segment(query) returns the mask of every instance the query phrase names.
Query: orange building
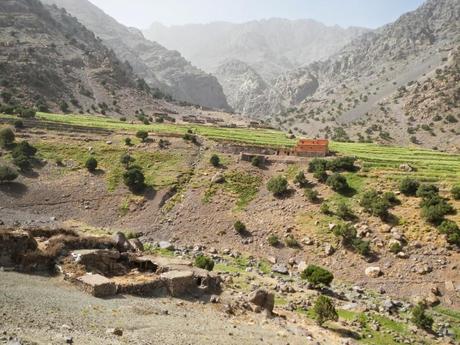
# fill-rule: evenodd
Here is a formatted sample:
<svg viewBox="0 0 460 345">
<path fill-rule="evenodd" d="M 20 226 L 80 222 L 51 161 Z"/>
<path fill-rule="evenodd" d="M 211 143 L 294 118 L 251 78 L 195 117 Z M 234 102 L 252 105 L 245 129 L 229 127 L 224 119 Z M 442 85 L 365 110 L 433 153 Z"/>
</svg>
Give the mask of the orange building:
<svg viewBox="0 0 460 345">
<path fill-rule="evenodd" d="M 300 139 L 297 144 L 293 149 L 293 154 L 297 156 L 302 156 L 306 157 L 315 156 L 325 156 L 329 153 L 328 144 L 329 146 L 329 141 L 325 139 Z"/>
</svg>

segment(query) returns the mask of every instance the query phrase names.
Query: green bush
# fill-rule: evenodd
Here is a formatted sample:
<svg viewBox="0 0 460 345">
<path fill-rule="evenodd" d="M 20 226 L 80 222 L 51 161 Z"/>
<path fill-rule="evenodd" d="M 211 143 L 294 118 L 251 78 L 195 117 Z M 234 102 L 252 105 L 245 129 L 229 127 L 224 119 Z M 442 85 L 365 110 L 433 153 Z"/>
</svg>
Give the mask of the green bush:
<svg viewBox="0 0 460 345">
<path fill-rule="evenodd" d="M 86 169 L 90 172 L 92 172 L 96 171 L 98 164 L 97 160 L 93 157 L 91 157 L 86 160 L 85 165 Z"/>
<path fill-rule="evenodd" d="M 333 232 L 335 236 L 343 238 L 342 239 L 343 244 L 347 246 L 351 245 L 353 240 L 357 237 L 357 232 L 353 225 L 346 223 L 339 223 L 334 227 Z"/>
<path fill-rule="evenodd" d="M 26 156 L 22 154 L 18 155 L 13 158 L 13 164 L 16 166 L 23 172 L 27 171 L 31 169 L 31 163 L 29 157 Z"/>
<path fill-rule="evenodd" d="M 416 193 L 421 183 L 417 180 L 408 177 L 401 180 L 399 188 L 400 192 L 407 196 L 412 196 L 416 195 Z"/>
<path fill-rule="evenodd" d="M 349 171 L 351 172 L 356 171 L 356 166 L 353 164 L 357 161 L 355 157 L 345 156 L 347 157 L 339 157 L 329 161 L 327 161 L 327 169 L 333 171 L 333 172 L 344 171 Z"/>
<path fill-rule="evenodd" d="M 131 138 L 126 138 L 125 137 L 124 142 L 126 146 L 130 146 L 132 145 L 132 141 Z"/>
<path fill-rule="evenodd" d="M 240 234 L 241 234 L 247 231 L 245 224 L 239 220 L 237 220 L 234 224 L 234 229 Z"/>
<path fill-rule="evenodd" d="M 321 326 L 327 321 L 338 321 L 338 314 L 335 308 L 333 301 L 329 298 L 323 295 L 320 295 L 315 302 L 313 309 L 315 316 L 316 321 L 319 326 Z"/>
<path fill-rule="evenodd" d="M 31 145 L 26 141 L 22 141 L 16 145 L 12 151 L 12 155 L 13 157 L 17 157 L 22 155 L 29 158 L 35 156 L 37 149 Z"/>
<path fill-rule="evenodd" d="M 344 176 L 337 173 L 334 173 L 334 174 L 328 177 L 326 183 L 329 187 L 330 187 L 335 191 L 339 193 L 343 193 L 350 189 L 347 180 Z"/>
<path fill-rule="evenodd" d="M 30 108 L 25 108 L 21 110 L 19 116 L 25 118 L 34 118 L 36 114 L 36 111 L 34 109 Z"/>
<path fill-rule="evenodd" d="M 278 237 L 276 235 L 272 234 L 271 234 L 268 238 L 267 240 L 270 246 L 275 246 L 279 245 L 280 242 Z"/>
<path fill-rule="evenodd" d="M 305 188 L 304 190 L 304 194 L 309 201 L 312 202 L 317 202 L 319 199 L 319 194 L 317 191 L 310 188 Z"/>
<path fill-rule="evenodd" d="M 331 215 L 332 213 L 328 204 L 327 203 L 323 203 L 320 207 L 320 212 L 323 214 L 327 215 Z"/>
<path fill-rule="evenodd" d="M 308 182 L 303 171 L 299 171 L 296 175 L 294 179 L 294 183 L 300 186 L 300 187 L 304 187 Z"/>
<path fill-rule="evenodd" d="M 327 181 L 328 177 L 328 175 L 326 171 L 324 170 L 316 170 L 313 175 L 313 177 L 319 181 L 319 182 L 323 183 Z"/>
<path fill-rule="evenodd" d="M 431 195 L 431 196 L 424 198 L 420 204 L 420 206 L 422 209 L 421 214 L 424 219 L 429 222 L 435 224 L 440 224 L 444 219 L 446 215 L 455 213 L 455 210 L 451 204 L 450 204 L 443 198 L 438 195 Z"/>
<path fill-rule="evenodd" d="M 451 194 L 454 200 L 460 200 L 460 185 L 456 185 L 458 186 L 453 186 L 451 190 Z"/>
<path fill-rule="evenodd" d="M 401 244 L 399 242 L 395 242 L 393 243 L 392 243 L 389 249 L 390 252 L 396 254 L 400 252 L 402 248 Z"/>
<path fill-rule="evenodd" d="M 431 197 L 435 195 L 438 195 L 439 191 L 439 188 L 436 186 L 432 184 L 423 184 L 421 185 L 420 185 L 416 192 L 416 196 L 418 197 L 425 198 Z"/>
<path fill-rule="evenodd" d="M 308 171 L 308 172 L 313 173 L 319 171 L 325 171 L 327 170 L 328 162 L 327 160 L 318 158 L 315 158 L 309 162 Z"/>
<path fill-rule="evenodd" d="M 24 128 L 24 124 L 22 120 L 18 119 L 19 120 L 15 120 L 14 125 L 14 126 L 16 129 L 20 129 Z"/>
<path fill-rule="evenodd" d="M 334 278 L 333 274 L 327 270 L 319 266 L 313 265 L 309 265 L 305 270 L 301 272 L 301 278 L 308 281 L 311 285 L 315 287 L 324 286 L 330 286 L 330 285 Z"/>
<path fill-rule="evenodd" d="M 148 137 L 148 132 L 143 130 L 140 130 L 136 133 L 136 137 L 142 140 L 142 142 L 145 142 Z"/>
<path fill-rule="evenodd" d="M 432 318 L 425 313 L 426 309 L 425 305 L 421 303 L 420 303 L 412 309 L 412 321 L 418 328 L 430 331 L 432 328 L 433 322 L 434 322 Z"/>
<path fill-rule="evenodd" d="M 7 147 L 11 145 L 14 141 L 15 139 L 15 135 L 13 131 L 9 128 L 3 128 L 1 129 L 0 130 L 0 146 L 3 147 Z"/>
<path fill-rule="evenodd" d="M 125 185 L 133 192 L 137 193 L 142 192 L 145 188 L 145 177 L 143 173 L 141 168 L 136 166 L 131 166 L 123 175 L 123 180 Z"/>
<path fill-rule="evenodd" d="M 363 256 L 369 256 L 371 253 L 370 241 L 363 240 L 359 238 L 355 238 L 352 242 L 352 246 L 355 251 L 359 254 Z"/>
<path fill-rule="evenodd" d="M 213 154 L 210 159 L 210 163 L 215 167 L 219 167 L 220 163 L 220 159 L 218 155 L 214 154 Z"/>
<path fill-rule="evenodd" d="M 134 162 L 136 160 L 133 157 L 126 153 L 127 154 L 123 154 L 120 158 L 120 161 L 123 166 L 127 169 L 129 168 L 130 164 Z"/>
<path fill-rule="evenodd" d="M 377 191 L 373 190 L 369 190 L 364 193 L 363 194 L 360 200 L 360 206 L 363 207 L 366 212 L 374 216 L 379 217 L 383 219 L 387 217 L 389 213 L 388 214 L 391 205 L 388 199 L 380 196 Z"/>
<path fill-rule="evenodd" d="M 282 176 L 277 176 L 270 179 L 267 184 L 267 189 L 271 192 L 276 196 L 281 196 L 286 193 L 288 186 L 288 182 L 286 178 Z"/>
<path fill-rule="evenodd" d="M 18 173 L 13 169 L 7 166 L 0 165 L 0 183 L 10 182 L 14 180 L 18 177 Z"/>
<path fill-rule="evenodd" d="M 297 240 L 292 236 L 289 236 L 285 238 L 285 245 L 290 248 L 298 248 L 300 246 Z"/>
<path fill-rule="evenodd" d="M 444 220 L 438 227 L 438 231 L 441 233 L 446 235 L 446 239 L 449 244 L 453 244 L 459 246 L 460 246 L 460 231 L 459 227 L 454 221 L 448 220 Z"/>
<path fill-rule="evenodd" d="M 251 160 L 251 164 L 254 166 L 259 168 L 263 166 L 264 159 L 260 156 L 254 156 Z"/>
<path fill-rule="evenodd" d="M 64 113 L 67 113 L 69 110 L 69 106 L 67 102 L 63 101 L 62 101 L 59 106 L 60 106 L 60 110 Z"/>
<path fill-rule="evenodd" d="M 385 200 L 389 204 L 393 206 L 393 205 L 397 205 L 400 204 L 400 200 L 399 200 L 394 192 L 386 191 L 388 192 L 384 192 L 384 193 L 382 196 L 383 200 Z"/>
<path fill-rule="evenodd" d="M 200 255 L 196 257 L 195 262 L 195 266 L 201 268 L 201 269 L 205 269 L 209 271 L 212 271 L 214 267 L 215 263 L 214 262 L 210 257 L 202 255 Z"/>
<path fill-rule="evenodd" d="M 355 218 L 356 217 L 353 211 L 346 202 L 343 201 L 339 203 L 337 207 L 336 214 L 339 217 L 344 220 L 351 220 Z"/>
</svg>

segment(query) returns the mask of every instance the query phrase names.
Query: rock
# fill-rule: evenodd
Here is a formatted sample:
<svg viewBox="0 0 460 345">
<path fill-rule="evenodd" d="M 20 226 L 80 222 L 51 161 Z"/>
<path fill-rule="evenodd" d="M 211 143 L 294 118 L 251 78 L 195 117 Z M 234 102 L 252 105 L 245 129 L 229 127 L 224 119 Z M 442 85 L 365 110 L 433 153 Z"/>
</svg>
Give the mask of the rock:
<svg viewBox="0 0 460 345">
<path fill-rule="evenodd" d="M 125 252 L 134 250 L 134 249 L 126 238 L 125 234 L 121 232 L 117 232 L 113 237 L 113 239 L 115 243 L 116 248 L 121 252 Z"/>
<path fill-rule="evenodd" d="M 432 267 L 430 265 L 426 264 L 423 265 L 418 267 L 417 266 L 416 272 L 421 275 L 424 275 L 430 273 L 432 271 Z"/>
<path fill-rule="evenodd" d="M 435 294 L 431 293 L 426 297 L 424 299 L 425 304 L 429 307 L 432 307 L 438 305 L 440 302 L 439 298 L 435 295 Z"/>
<path fill-rule="evenodd" d="M 142 242 L 137 238 L 136 238 L 128 240 L 130 245 L 132 245 L 130 246 L 136 250 L 141 252 L 144 251 L 144 247 Z"/>
<path fill-rule="evenodd" d="M 289 272 L 288 267 L 284 264 L 276 264 L 272 266 L 272 271 L 276 273 L 281 273 L 279 274 L 287 275 Z"/>
<path fill-rule="evenodd" d="M 333 254 L 334 254 L 335 250 L 335 248 L 330 244 L 326 244 L 324 248 L 324 251 L 325 255 L 329 256 Z"/>
<path fill-rule="evenodd" d="M 272 256 L 268 256 L 267 259 L 268 262 L 272 264 L 272 265 L 277 263 L 277 258 Z"/>
<path fill-rule="evenodd" d="M 299 272 L 303 272 L 308 266 L 306 262 L 305 261 L 301 261 L 300 263 L 299 261 L 298 268 L 297 266 Z"/>
<path fill-rule="evenodd" d="M 167 241 L 160 241 L 159 243 L 159 247 L 160 249 L 164 249 L 172 251 L 175 249 L 174 246 L 174 245 Z"/>
<path fill-rule="evenodd" d="M 73 338 L 71 336 L 68 336 L 64 337 L 64 340 L 66 344 L 72 344 L 73 342 Z"/>
<path fill-rule="evenodd" d="M 404 164 L 400 164 L 399 169 L 402 171 L 408 172 L 412 172 L 414 170 L 412 166 L 411 165 L 407 163 L 402 163 Z"/>
<path fill-rule="evenodd" d="M 108 145 L 112 145 L 112 141 L 108 140 L 110 141 L 106 141 L 107 146 Z"/>
<path fill-rule="evenodd" d="M 289 258 L 288 263 L 290 266 L 294 266 L 296 263 L 296 259 L 294 258 Z"/>
<path fill-rule="evenodd" d="M 336 224 L 332 223 L 331 222 L 328 226 L 329 230 L 333 231 L 332 230 L 336 227 Z"/>
<path fill-rule="evenodd" d="M 372 278 L 376 278 L 383 274 L 383 273 L 380 268 L 381 267 L 367 267 L 365 270 L 366 277 L 367 276 Z"/>
<path fill-rule="evenodd" d="M 410 256 L 406 253 L 401 251 L 402 252 L 399 252 L 395 255 L 399 258 L 404 259 L 408 259 L 409 257 Z"/>
<path fill-rule="evenodd" d="M 223 174 L 219 172 L 212 177 L 211 182 L 211 183 L 216 184 L 224 183 L 225 182 L 225 178 Z"/>
<path fill-rule="evenodd" d="M 123 330 L 120 328 L 110 328 L 106 330 L 106 334 L 110 334 L 118 336 L 122 336 L 123 334 Z"/>
<path fill-rule="evenodd" d="M 275 298 L 274 294 L 266 291 L 267 290 L 262 289 L 258 289 L 250 294 L 248 298 L 249 302 L 256 306 L 268 311 L 268 312 L 272 313 L 274 306 L 275 302 Z"/>
<path fill-rule="evenodd" d="M 78 278 L 77 279 L 77 285 L 84 291 L 91 294 L 96 297 L 100 298 L 105 297 L 109 297 L 114 296 L 117 292 L 117 287 L 115 283 L 111 281 L 107 278 L 101 275 L 97 274 L 87 274 Z"/>
<path fill-rule="evenodd" d="M 312 245 L 314 244 L 314 240 L 310 239 L 312 238 L 306 237 L 302 239 L 302 243 L 306 245 Z"/>
<path fill-rule="evenodd" d="M 210 300 L 211 303 L 219 303 L 220 301 L 220 300 L 219 296 L 215 295 L 211 295 Z"/>
</svg>

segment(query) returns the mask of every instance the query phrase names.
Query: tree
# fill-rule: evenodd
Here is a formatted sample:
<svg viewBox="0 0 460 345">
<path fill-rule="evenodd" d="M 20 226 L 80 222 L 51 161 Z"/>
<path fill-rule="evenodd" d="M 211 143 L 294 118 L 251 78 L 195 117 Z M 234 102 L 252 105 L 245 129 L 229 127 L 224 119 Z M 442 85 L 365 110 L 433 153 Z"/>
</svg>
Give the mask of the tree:
<svg viewBox="0 0 460 345">
<path fill-rule="evenodd" d="M 313 309 L 315 314 L 316 322 L 317 320 L 318 325 L 322 326 L 325 322 L 330 320 L 333 321 L 338 321 L 338 314 L 335 308 L 333 301 L 329 298 L 323 295 L 320 295 L 315 302 Z"/>
<path fill-rule="evenodd" d="M 213 154 L 210 159 L 210 163 L 215 167 L 218 167 L 220 164 L 220 159 L 218 155 L 214 154 Z"/>
<path fill-rule="evenodd" d="M 313 265 L 309 265 L 301 274 L 301 278 L 307 280 L 314 287 L 318 287 L 322 285 L 327 286 L 333 281 L 334 277 L 332 273 L 325 269 L 319 266 Z"/>
<path fill-rule="evenodd" d="M 36 113 L 36 111 L 34 109 L 30 108 L 25 108 L 21 110 L 19 116 L 25 118 L 31 118 L 35 117 Z"/>
<path fill-rule="evenodd" d="M 0 146 L 3 147 L 7 147 L 11 145 L 13 143 L 15 139 L 15 135 L 13 131 L 9 128 L 2 128 L 4 129 L 0 129 Z"/>
<path fill-rule="evenodd" d="M 148 137 L 148 132 L 143 130 L 140 130 L 136 133 L 136 137 L 142 140 L 142 142 L 145 142 Z"/>
<path fill-rule="evenodd" d="M 451 190 L 451 194 L 454 200 L 460 200 L 460 185 L 456 185 L 458 186 L 453 186 Z"/>
<path fill-rule="evenodd" d="M 417 327 L 421 329 L 428 330 L 428 331 L 432 329 L 433 322 L 434 322 L 432 318 L 425 313 L 426 309 L 425 305 L 421 303 L 420 303 L 412 309 L 412 321 Z"/>
<path fill-rule="evenodd" d="M 123 175 L 123 180 L 126 186 L 132 191 L 136 193 L 142 192 L 145 188 L 145 177 L 140 167 L 135 166 L 131 166 Z"/>
<path fill-rule="evenodd" d="M 246 231 L 246 227 L 244 223 L 239 220 L 237 220 L 234 224 L 234 229 L 240 234 L 244 233 Z"/>
<path fill-rule="evenodd" d="M 36 155 L 37 149 L 31 145 L 26 141 L 22 141 L 16 145 L 12 151 L 12 156 L 15 157 L 23 155 L 24 156 L 30 158 Z"/>
<path fill-rule="evenodd" d="M 407 196 L 414 196 L 416 193 L 421 183 L 417 180 L 408 177 L 401 180 L 399 188 L 400 192 Z"/>
<path fill-rule="evenodd" d="M 212 271 L 214 267 L 215 263 L 214 262 L 210 257 L 202 255 L 200 255 L 196 257 L 195 262 L 195 266 L 201 268 L 201 269 L 205 269 L 209 271 Z"/>
<path fill-rule="evenodd" d="M 326 183 L 329 187 L 330 187 L 335 191 L 339 193 L 343 193 L 347 191 L 349 187 L 347 180 L 343 175 L 336 173 L 334 173 L 334 174 L 328 177 Z"/>
<path fill-rule="evenodd" d="M 87 159 L 85 163 L 85 166 L 89 172 L 95 172 L 97 168 L 98 164 L 97 160 L 93 157 L 91 157 Z"/>
<path fill-rule="evenodd" d="M 0 165 L 0 183 L 10 182 L 14 180 L 18 177 L 18 173 L 13 169 L 7 166 Z"/>
<path fill-rule="evenodd" d="M 126 153 L 120 157 L 120 161 L 127 170 L 132 162 L 133 163 L 135 160 L 136 159 Z"/>
<path fill-rule="evenodd" d="M 286 178 L 282 176 L 275 176 L 277 177 L 273 177 L 268 181 L 267 185 L 267 189 L 271 192 L 276 196 L 281 196 L 285 193 L 286 193 L 288 186 L 288 182 Z"/>
</svg>

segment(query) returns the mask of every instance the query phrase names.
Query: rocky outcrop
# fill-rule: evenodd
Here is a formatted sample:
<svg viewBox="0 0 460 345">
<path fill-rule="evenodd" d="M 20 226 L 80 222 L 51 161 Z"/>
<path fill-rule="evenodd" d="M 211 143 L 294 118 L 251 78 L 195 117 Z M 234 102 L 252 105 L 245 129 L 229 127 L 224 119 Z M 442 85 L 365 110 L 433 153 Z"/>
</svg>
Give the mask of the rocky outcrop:
<svg viewBox="0 0 460 345">
<path fill-rule="evenodd" d="M 69 13 L 78 18 L 79 21 L 98 36 L 106 46 L 113 50 L 120 60 L 129 62 L 136 74 L 140 77 L 145 79 L 149 86 L 156 88 L 178 100 L 200 105 L 222 109 L 229 109 L 226 99 L 221 86 L 215 77 L 200 70 L 193 66 L 176 51 L 169 50 L 155 42 L 145 39 L 141 31 L 123 26 L 87 0 L 42 0 L 43 2 L 65 8 Z"/>
</svg>

